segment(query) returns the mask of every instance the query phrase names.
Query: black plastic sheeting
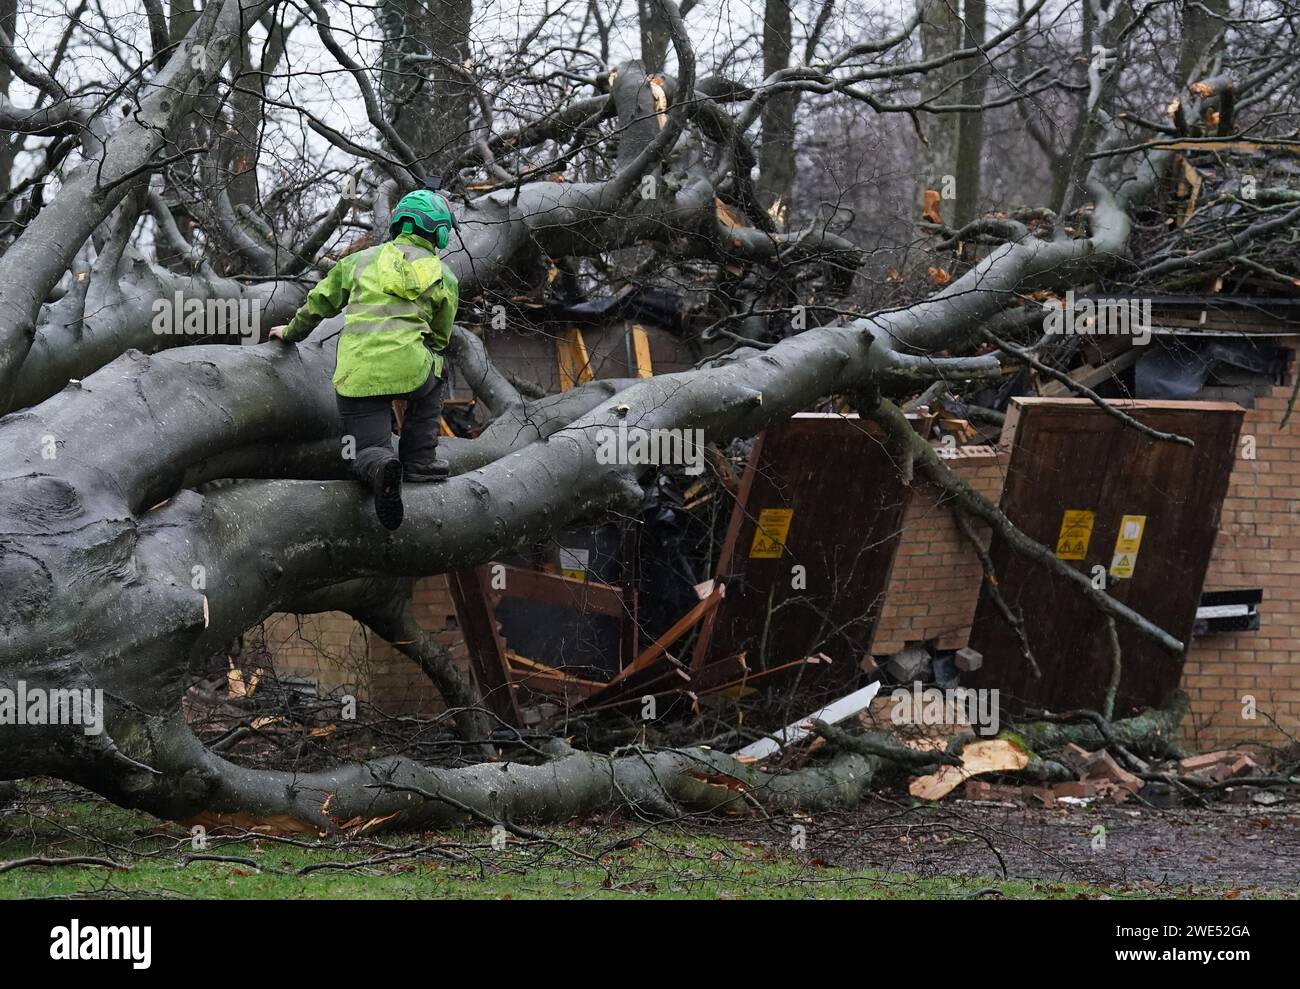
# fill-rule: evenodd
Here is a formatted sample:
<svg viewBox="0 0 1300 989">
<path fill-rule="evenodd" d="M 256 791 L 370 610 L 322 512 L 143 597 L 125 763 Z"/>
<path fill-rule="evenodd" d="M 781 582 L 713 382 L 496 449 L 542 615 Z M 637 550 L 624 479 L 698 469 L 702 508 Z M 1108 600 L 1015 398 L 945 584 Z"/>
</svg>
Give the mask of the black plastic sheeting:
<svg viewBox="0 0 1300 989">
<path fill-rule="evenodd" d="M 657 638 L 699 601 L 693 586 L 703 580 L 702 567 L 693 559 L 689 530 L 692 516 L 685 511 L 682 488 L 671 475 L 661 472 L 648 488 L 642 510 L 639 542 L 638 607 L 642 640 L 649 642 Z"/>
<path fill-rule="evenodd" d="M 1248 339 L 1231 339 L 1179 338 L 1172 341 L 1159 340 L 1157 345 L 1137 361 L 1135 368 L 1135 397 L 1139 399 L 1192 399 L 1205 387 L 1216 366 L 1225 365 L 1263 376 L 1276 376 L 1279 364 L 1278 348 Z"/>
<path fill-rule="evenodd" d="M 1032 386 L 1029 371 L 1023 367 L 1001 379 L 996 387 L 982 387 L 972 390 L 969 395 L 969 404 L 977 405 L 992 410 L 1005 412 L 1012 398 L 1035 393 Z M 945 407 L 952 407 L 951 400 L 945 400 Z M 953 407 L 954 412 L 959 415 L 965 414 Z"/>
<path fill-rule="evenodd" d="M 567 554 L 570 567 L 577 556 L 589 579 L 616 586 L 634 578 L 638 589 L 638 650 L 660 636 L 698 602 L 693 586 L 702 580 L 700 563 L 692 559 L 691 514 L 685 511 L 682 487 L 672 475 L 662 471 L 649 486 L 634 533 L 636 573 L 631 572 L 632 559 L 626 556 L 625 522 L 573 527 L 559 532 L 554 549 L 562 566 Z M 505 596 L 494 611 L 508 648 L 520 655 L 562 669 L 579 676 L 609 676 L 618 673 L 622 623 L 615 618 L 543 602 Z M 527 567 L 531 561 L 515 556 L 504 561 Z"/>
<path fill-rule="evenodd" d="M 569 300 L 554 298 L 543 301 L 540 305 L 519 307 L 518 316 L 529 322 L 562 322 L 581 326 L 606 324 L 613 321 L 627 319 L 644 322 L 678 333 L 683 329 L 684 298 L 679 292 L 651 287 L 642 288 L 629 286 L 610 296 Z"/>
</svg>

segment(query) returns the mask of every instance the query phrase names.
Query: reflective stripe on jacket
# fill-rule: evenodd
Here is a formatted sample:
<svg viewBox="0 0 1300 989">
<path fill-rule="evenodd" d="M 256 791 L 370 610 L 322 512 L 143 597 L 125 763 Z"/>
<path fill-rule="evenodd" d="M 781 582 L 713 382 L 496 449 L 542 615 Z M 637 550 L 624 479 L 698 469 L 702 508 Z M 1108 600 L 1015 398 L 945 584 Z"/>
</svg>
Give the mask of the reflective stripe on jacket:
<svg viewBox="0 0 1300 989">
<path fill-rule="evenodd" d="M 343 332 L 339 339 L 333 383 L 339 394 L 348 398 L 407 393 L 422 386 L 431 372 L 442 375 L 442 352 L 448 344 L 458 304 L 458 284 L 454 275 L 443 267 L 432 244 L 416 234 L 403 234 L 391 241 L 342 258 L 313 289 L 285 330 L 285 340 L 294 342 L 308 337 L 321 320 L 345 310 Z"/>
</svg>

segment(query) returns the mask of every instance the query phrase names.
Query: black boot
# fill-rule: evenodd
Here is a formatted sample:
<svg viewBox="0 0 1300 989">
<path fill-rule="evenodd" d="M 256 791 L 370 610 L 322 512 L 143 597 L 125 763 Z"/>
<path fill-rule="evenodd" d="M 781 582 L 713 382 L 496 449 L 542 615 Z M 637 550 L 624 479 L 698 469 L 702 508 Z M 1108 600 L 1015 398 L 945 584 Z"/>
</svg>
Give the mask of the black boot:
<svg viewBox="0 0 1300 989">
<path fill-rule="evenodd" d="M 389 456 L 376 465 L 371 476 L 371 483 L 375 510 L 381 524 L 386 529 L 391 531 L 399 528 L 402 522 L 404 513 L 401 494 L 402 478 L 402 465 L 399 459 Z"/>
<path fill-rule="evenodd" d="M 403 475 L 404 480 L 409 483 L 419 483 L 438 482 L 447 480 L 451 474 L 448 461 L 440 459 L 435 459 L 431 461 L 405 464 Z"/>
</svg>

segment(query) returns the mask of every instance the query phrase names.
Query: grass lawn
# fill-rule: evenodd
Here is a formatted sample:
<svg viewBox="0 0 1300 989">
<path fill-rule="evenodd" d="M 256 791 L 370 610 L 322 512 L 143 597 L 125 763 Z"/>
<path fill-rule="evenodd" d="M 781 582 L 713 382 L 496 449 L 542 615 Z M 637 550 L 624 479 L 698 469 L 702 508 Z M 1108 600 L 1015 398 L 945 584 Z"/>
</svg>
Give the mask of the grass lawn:
<svg viewBox="0 0 1300 989">
<path fill-rule="evenodd" d="M 0 871 L 0 898 L 87 896 L 91 897 L 262 898 L 648 899 L 805 898 L 896 899 L 960 898 L 995 888 L 1008 898 L 1070 898 L 1126 895 L 1123 890 L 1077 884 L 910 875 L 832 868 L 800 853 L 759 841 L 720 837 L 679 826 L 639 828 L 625 822 L 613 828 L 576 824 L 546 830 L 546 842 L 511 838 L 502 846 L 487 829 L 318 841 L 255 835 L 209 837 L 206 848 L 195 850 L 187 829 L 116 807 L 82 792 L 30 790 L 27 800 L 0 818 L 0 865 L 29 857 L 92 856 L 111 860 L 127 868 L 88 865 L 30 866 Z M 227 861 L 194 860 L 196 854 L 229 857 Z"/>
</svg>

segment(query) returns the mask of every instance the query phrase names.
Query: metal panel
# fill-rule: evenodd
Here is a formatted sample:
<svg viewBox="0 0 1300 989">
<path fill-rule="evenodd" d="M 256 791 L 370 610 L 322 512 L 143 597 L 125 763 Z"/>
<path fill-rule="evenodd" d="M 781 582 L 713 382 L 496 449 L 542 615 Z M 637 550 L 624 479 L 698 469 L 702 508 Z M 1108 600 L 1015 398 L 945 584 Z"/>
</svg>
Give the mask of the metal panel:
<svg viewBox="0 0 1300 989">
<path fill-rule="evenodd" d="M 1074 525 L 1066 540 L 1077 550 L 1088 526 L 1066 512 L 1094 513 L 1085 551 L 1057 553 L 1087 576 L 1104 573 L 1107 592 L 1185 643 L 1189 641 L 1235 455 L 1243 410 L 1229 403 L 1125 402 L 1117 405 L 1146 426 L 1191 437 L 1196 447 L 1151 439 L 1082 399 L 1015 399 L 1003 438 L 1013 445 L 1000 507 L 1012 522 L 1032 538 L 1057 549 L 1063 525 Z M 1001 593 L 1012 606 L 1022 610 L 1031 648 L 1043 675 L 1037 679 L 1020 654 L 1015 637 L 995 609 L 985 584 L 972 630 L 971 645 L 984 655 L 984 666 L 967 681 L 971 686 L 1001 689 L 1003 703 L 1061 709 L 1102 707 L 1113 666 L 1103 619 L 1076 589 L 1037 564 L 1028 562 L 995 537 L 990 552 Z M 1164 702 L 1180 681 L 1183 661 L 1117 621 L 1123 668 L 1115 715 Z M 1113 567 L 1124 517 L 1144 517 L 1137 555 Z M 1111 570 L 1133 575 L 1117 580 Z"/>
<path fill-rule="evenodd" d="M 728 586 L 712 629 L 709 653 L 716 659 L 745 650 L 749 669 L 759 671 L 821 652 L 835 660 L 835 680 L 850 674 L 867 651 L 899 540 L 901 522 L 908 495 L 878 427 L 855 416 L 801 414 L 772 427 L 763 434 L 752 473 L 746 476 L 747 495 L 738 503 L 733 520 L 734 550 L 721 577 Z"/>
</svg>

